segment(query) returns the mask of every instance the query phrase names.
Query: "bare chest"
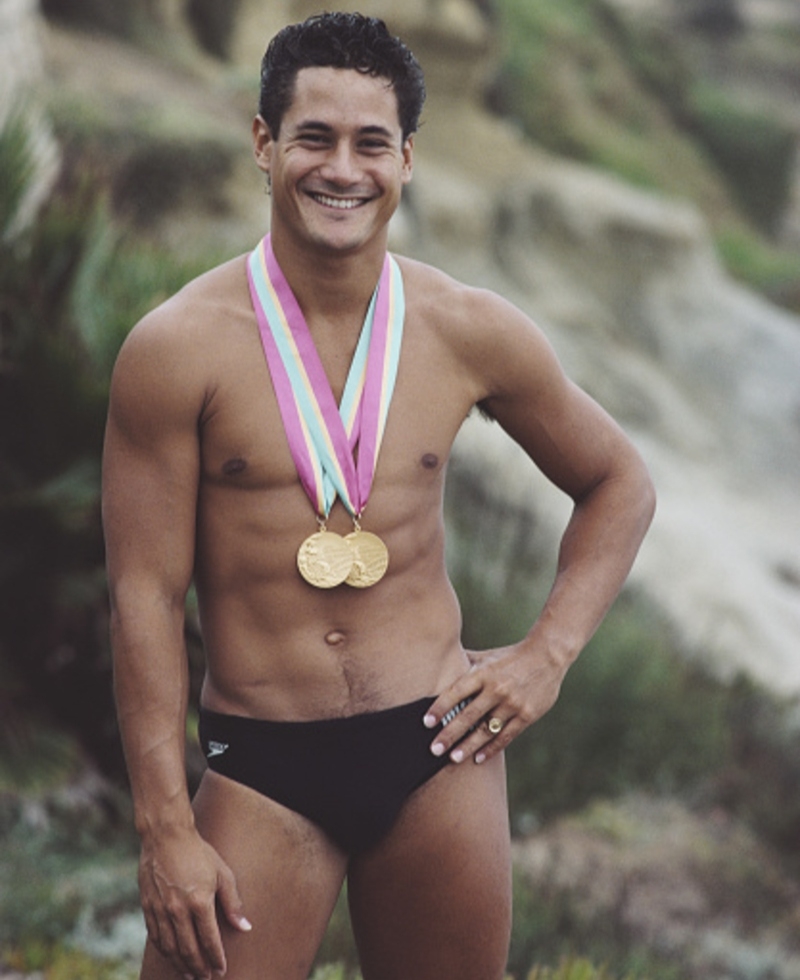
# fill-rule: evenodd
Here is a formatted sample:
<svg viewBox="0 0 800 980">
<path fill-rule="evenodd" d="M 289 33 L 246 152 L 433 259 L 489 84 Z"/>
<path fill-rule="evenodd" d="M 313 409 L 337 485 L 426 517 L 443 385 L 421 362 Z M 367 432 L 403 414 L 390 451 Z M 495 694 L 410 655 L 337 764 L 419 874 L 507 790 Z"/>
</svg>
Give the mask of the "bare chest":
<svg viewBox="0 0 800 980">
<path fill-rule="evenodd" d="M 234 489 L 288 490 L 300 485 L 270 373 L 254 323 L 240 326 L 213 360 L 211 391 L 199 426 L 203 483 Z M 429 482 L 442 472 L 457 432 L 476 395 L 464 378 L 455 356 L 420 323 L 406 323 L 394 396 L 391 403 L 375 476 L 376 489 L 384 482 L 394 486 Z M 339 401 L 349 367 L 350 353 L 330 344 L 318 351 L 335 401 Z"/>
</svg>

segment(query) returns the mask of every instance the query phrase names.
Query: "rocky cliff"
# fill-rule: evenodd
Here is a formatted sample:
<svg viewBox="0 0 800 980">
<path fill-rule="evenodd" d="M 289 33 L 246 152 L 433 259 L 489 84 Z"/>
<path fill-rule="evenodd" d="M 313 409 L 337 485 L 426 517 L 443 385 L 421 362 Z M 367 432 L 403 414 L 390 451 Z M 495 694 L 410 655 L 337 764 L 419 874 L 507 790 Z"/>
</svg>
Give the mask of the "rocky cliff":
<svg viewBox="0 0 800 980">
<path fill-rule="evenodd" d="M 499 290 L 532 315 L 551 338 L 569 373 L 617 417 L 641 447 L 659 489 L 659 512 L 631 580 L 667 614 L 689 650 L 728 674 L 743 668 L 779 691 L 800 692 L 800 511 L 796 500 L 800 471 L 800 321 L 729 280 L 717 262 L 704 219 L 688 202 L 649 195 L 592 170 L 552 157 L 521 138 L 517 130 L 483 110 L 480 94 L 496 57 L 496 38 L 481 5 L 465 0 L 363 0 L 361 9 L 382 16 L 417 49 L 427 73 L 430 95 L 417 145 L 415 178 L 393 229 L 393 247 L 414 252 L 462 278 Z M 206 146 L 222 147 L 229 165 L 218 170 L 225 192 L 205 195 L 209 175 L 198 174 L 198 193 L 174 204 L 154 230 L 166 241 L 247 248 L 264 227 L 267 206 L 249 158 L 247 131 L 255 99 L 257 65 L 266 40 L 281 24 L 320 8 L 310 0 L 243 1 L 232 46 L 232 65 L 166 66 L 120 45 L 50 27 L 44 37 L 45 65 L 59 100 L 93 107 L 94 119 L 124 120 L 152 140 L 179 129 L 184 139 L 199 131 Z M 536 529 L 530 548 L 552 550 L 568 513 L 567 502 L 538 476 L 497 427 L 470 418 L 454 450 L 453 483 L 480 489 L 498 527 L 525 512 Z M 0 13 L 25 6 L 22 0 L 3 0 Z"/>
<path fill-rule="evenodd" d="M 480 109 L 477 80 L 487 76 L 494 50 L 490 26 L 469 2 L 397 3 L 374 1 L 361 7 L 381 14 L 416 46 L 431 81 L 429 102 L 417 144 L 417 166 L 406 213 L 398 231 L 398 246 L 416 248 L 451 273 L 501 291 L 533 316 L 551 339 L 570 374 L 624 425 L 648 460 L 659 491 L 659 511 L 631 579 L 666 612 L 690 650 L 727 674 L 745 669 L 780 692 L 800 692 L 800 321 L 736 284 L 723 273 L 701 213 L 686 202 L 645 194 L 598 172 L 551 157 L 521 141 L 515 130 Z M 475 418 L 468 420 L 456 447 L 453 478 L 476 483 L 497 508 L 496 521 L 528 508 L 540 533 L 532 538 L 532 548 L 554 542 L 569 512 L 564 500 L 538 477 L 499 430 Z"/>
</svg>

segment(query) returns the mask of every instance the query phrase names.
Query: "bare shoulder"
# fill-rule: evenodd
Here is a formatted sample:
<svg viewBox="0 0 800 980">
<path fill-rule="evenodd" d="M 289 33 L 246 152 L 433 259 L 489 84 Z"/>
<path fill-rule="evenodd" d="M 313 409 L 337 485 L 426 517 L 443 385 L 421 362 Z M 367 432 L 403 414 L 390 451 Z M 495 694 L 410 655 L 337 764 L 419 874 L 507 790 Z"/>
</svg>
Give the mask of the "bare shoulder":
<svg viewBox="0 0 800 980">
<path fill-rule="evenodd" d="M 467 285 L 434 266 L 403 256 L 397 256 L 406 289 L 406 304 L 411 306 L 414 312 L 422 313 L 441 329 L 450 329 L 467 320 L 474 311 L 482 306 L 491 307 L 504 304 L 501 298 L 490 291 Z"/>
<path fill-rule="evenodd" d="M 425 319 L 425 330 L 435 330 L 460 358 L 460 368 L 473 378 L 473 389 L 481 393 L 476 400 L 526 452 L 552 482 L 577 500 L 609 475 L 629 464 L 640 469 L 641 463 L 630 441 L 606 412 L 566 376 L 552 347 L 542 331 L 526 314 L 504 298 L 488 290 L 467 287 L 431 267 L 404 260 L 401 265 L 406 283 L 407 309 Z"/>
<path fill-rule="evenodd" d="M 202 399 L 213 377 L 213 369 L 219 353 L 226 345 L 226 334 L 248 319 L 248 296 L 244 255 L 221 265 L 198 277 L 142 318 L 133 328 L 121 348 L 112 378 L 112 404 L 134 400 L 142 409 L 146 409 L 146 398 L 151 397 L 175 400 L 190 397 L 196 402 Z"/>
<path fill-rule="evenodd" d="M 399 262 L 406 286 L 406 302 L 410 315 L 420 317 L 459 357 L 465 368 L 473 372 L 480 378 L 487 397 L 500 396 L 515 389 L 522 381 L 528 389 L 533 378 L 559 380 L 562 376 L 561 369 L 552 347 L 541 329 L 522 311 L 512 303 L 493 291 L 464 284 L 436 268 L 407 258 L 400 258 Z"/>
</svg>

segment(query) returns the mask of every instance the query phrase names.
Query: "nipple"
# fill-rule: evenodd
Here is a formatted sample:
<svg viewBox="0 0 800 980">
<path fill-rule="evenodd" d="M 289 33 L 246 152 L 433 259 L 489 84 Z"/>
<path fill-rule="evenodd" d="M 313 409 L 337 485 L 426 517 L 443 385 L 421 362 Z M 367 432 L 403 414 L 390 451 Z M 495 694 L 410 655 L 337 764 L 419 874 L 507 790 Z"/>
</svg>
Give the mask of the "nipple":
<svg viewBox="0 0 800 980">
<path fill-rule="evenodd" d="M 346 639 L 346 635 L 342 631 L 336 630 L 332 630 L 326 634 L 324 638 L 326 643 L 330 646 L 337 646 L 342 644 Z"/>
<path fill-rule="evenodd" d="M 247 468 L 247 461 L 240 457 L 235 457 L 228 460 L 223 464 L 222 469 L 224 475 L 229 476 L 237 475 L 242 472 Z"/>
<path fill-rule="evenodd" d="M 433 453 L 427 453 L 422 456 L 421 461 L 423 467 L 427 469 L 435 469 L 437 466 L 439 461 L 437 455 Z"/>
</svg>

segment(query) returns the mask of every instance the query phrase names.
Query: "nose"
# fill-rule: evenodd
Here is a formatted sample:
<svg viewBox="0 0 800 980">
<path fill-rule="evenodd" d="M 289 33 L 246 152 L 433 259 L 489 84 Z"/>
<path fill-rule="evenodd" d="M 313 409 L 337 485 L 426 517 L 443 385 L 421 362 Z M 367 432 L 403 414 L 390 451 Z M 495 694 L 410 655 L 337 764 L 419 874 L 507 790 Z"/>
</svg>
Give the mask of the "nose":
<svg viewBox="0 0 800 980">
<path fill-rule="evenodd" d="M 341 140 L 332 147 L 320 169 L 320 176 L 331 183 L 341 186 L 349 186 L 358 182 L 361 175 L 361 169 L 358 159 L 358 155 L 348 141 Z"/>
</svg>

